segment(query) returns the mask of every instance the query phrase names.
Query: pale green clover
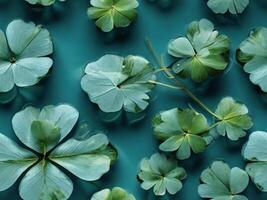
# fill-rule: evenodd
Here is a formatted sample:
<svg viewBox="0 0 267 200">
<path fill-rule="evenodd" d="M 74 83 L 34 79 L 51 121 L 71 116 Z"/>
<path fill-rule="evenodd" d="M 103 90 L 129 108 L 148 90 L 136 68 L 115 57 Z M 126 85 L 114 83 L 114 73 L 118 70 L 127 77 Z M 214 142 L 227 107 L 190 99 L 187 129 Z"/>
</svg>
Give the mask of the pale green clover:
<svg viewBox="0 0 267 200">
<path fill-rule="evenodd" d="M 159 146 L 160 150 L 167 152 L 171 152 L 176 151 L 177 158 L 182 160 L 190 157 L 192 151 L 195 153 L 203 152 L 206 148 L 207 144 L 203 136 L 207 134 L 209 126 L 205 117 L 205 116 L 190 109 L 181 110 L 179 109 L 170 109 L 172 110 L 165 111 L 156 116 L 153 120 L 154 134 L 158 140 L 164 141 Z"/>
<path fill-rule="evenodd" d="M 34 5 L 38 4 L 39 5 L 45 6 L 49 6 L 53 4 L 57 1 L 63 2 L 67 0 L 24 0 L 27 2 Z"/>
<path fill-rule="evenodd" d="M 91 0 L 90 2 L 92 7 L 89 8 L 87 13 L 90 18 L 96 20 L 96 26 L 100 28 L 101 30 L 105 32 L 109 32 L 115 28 L 113 27 L 126 27 L 136 18 L 137 14 L 136 8 L 137 8 L 139 4 L 136 0 Z"/>
<path fill-rule="evenodd" d="M 214 30 L 214 25 L 209 20 L 205 19 L 201 19 L 200 21 L 195 21 L 190 24 L 188 28 L 186 37 L 179 37 L 175 39 L 170 41 L 168 47 L 168 53 L 172 56 L 179 59 L 172 67 L 175 73 L 176 73 L 182 77 L 187 77 L 191 76 L 194 81 L 199 82 L 206 80 L 209 76 L 222 71 L 227 67 L 228 63 L 228 54 L 230 42 L 229 38 L 226 36 L 221 34 L 216 30 Z"/>
<path fill-rule="evenodd" d="M 227 12 L 228 11 L 232 14 L 239 14 L 243 12 L 249 4 L 249 0 L 209 0 L 207 3 L 208 6 L 214 13 L 218 14 L 223 14 Z"/>
<path fill-rule="evenodd" d="M 251 117 L 248 114 L 248 108 L 243 104 L 237 102 L 231 97 L 226 97 L 221 100 L 217 108 L 215 113 L 220 119 L 218 122 L 217 129 L 218 133 L 223 136 L 227 135 L 227 137 L 231 140 L 235 141 L 242 137 L 246 136 L 246 130 L 250 129 L 253 125 Z"/>
<path fill-rule="evenodd" d="M 248 141 L 244 146 L 243 151 L 243 156 L 248 162 L 246 169 L 247 172 L 256 186 L 263 192 L 267 192 L 267 132 L 260 131 L 256 131 L 251 134 Z"/>
<path fill-rule="evenodd" d="M 203 184 L 199 185 L 198 190 L 199 195 L 203 198 L 206 198 L 216 200 L 249 200 L 244 196 L 239 193 L 244 191 L 248 185 L 249 181 L 248 174 L 243 170 L 237 167 L 231 169 L 227 164 L 221 161 L 214 161 L 211 166 L 203 171 L 200 178 Z"/>
<path fill-rule="evenodd" d="M 89 96 L 90 100 L 98 105 L 102 111 L 107 113 L 120 111 L 123 107 L 124 111 L 136 113 L 144 110 L 148 105 L 149 98 L 148 94 L 153 87 L 153 84 L 147 82 L 150 80 L 155 80 L 154 69 L 147 60 L 138 56 L 128 56 L 125 58 L 114 55 L 105 55 L 95 62 L 88 64 L 85 70 L 85 74 L 81 81 L 82 88 Z"/>
<path fill-rule="evenodd" d="M 5 190 L 12 186 L 21 175 L 25 172 L 25 176 L 22 179 L 19 188 L 19 192 L 22 199 L 27 200 L 37 199 L 42 200 L 54 199 L 61 200 L 65 200 L 69 198 L 73 190 L 73 182 L 57 167 L 59 166 L 64 168 L 76 176 L 87 181 L 93 181 L 97 180 L 104 174 L 109 171 L 111 162 L 116 159 L 116 152 L 109 144 L 107 137 L 101 133 L 82 140 L 74 138 L 69 139 L 63 143 L 59 144 L 70 132 L 78 120 L 78 111 L 71 106 L 62 104 L 57 106 L 45 106 L 42 110 L 32 107 L 27 107 L 23 110 L 15 114 L 12 121 L 13 128 L 16 135 L 23 144 L 29 148 L 29 150 L 24 149 L 0 133 L 0 191 Z"/>
<path fill-rule="evenodd" d="M 6 32 L 6 37 L 2 30 L 0 30 L 0 93 L 11 91 L 15 85 L 19 87 L 25 87 L 34 85 L 40 81 L 49 71 L 53 63 L 52 59 L 46 56 L 53 52 L 53 46 L 49 32 L 41 26 L 33 23 L 26 23 L 21 20 L 13 20 L 8 26 Z"/>
<path fill-rule="evenodd" d="M 100 191 L 96 193 L 92 196 L 91 200 L 136 200 L 134 196 L 128 193 L 123 189 L 119 187 L 115 187 L 111 190 L 109 189 L 105 189 Z"/>
<path fill-rule="evenodd" d="M 169 194 L 175 194 L 182 189 L 182 184 L 181 180 L 185 179 L 187 175 L 186 176 L 186 172 L 183 167 L 178 166 L 177 161 L 170 159 L 169 159 L 163 154 L 162 154 L 157 153 L 152 155 L 150 159 L 146 158 L 144 158 L 141 162 L 140 167 L 140 171 L 138 174 L 138 176 L 141 182 L 141 186 L 144 190 L 148 190 L 152 188 L 155 195 L 160 196 L 162 196 L 166 194 L 166 190 Z"/>
<path fill-rule="evenodd" d="M 237 52 L 237 57 L 240 63 L 244 64 L 244 71 L 250 74 L 250 78 L 251 82 L 259 86 L 265 92 L 267 92 L 267 29 L 262 27 L 263 28 L 258 28 L 250 32 L 250 34 L 248 38 L 241 43 Z"/>
</svg>

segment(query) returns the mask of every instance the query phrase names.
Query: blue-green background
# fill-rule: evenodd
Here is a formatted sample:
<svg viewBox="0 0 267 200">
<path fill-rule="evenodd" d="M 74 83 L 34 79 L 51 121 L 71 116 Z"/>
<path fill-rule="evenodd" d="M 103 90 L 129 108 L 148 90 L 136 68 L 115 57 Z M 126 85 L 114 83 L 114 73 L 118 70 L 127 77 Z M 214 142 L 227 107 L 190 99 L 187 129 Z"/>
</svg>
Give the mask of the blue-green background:
<svg viewBox="0 0 267 200">
<path fill-rule="evenodd" d="M 182 94 L 171 91 L 164 88 L 157 88 L 153 95 L 153 100 L 146 112 L 145 118 L 138 123 L 134 124 L 127 123 L 127 119 L 113 124 L 107 124 L 103 122 L 96 108 L 82 91 L 80 87 L 80 81 L 85 63 L 95 60 L 107 53 L 116 53 L 121 55 L 136 54 L 152 59 L 144 44 L 144 38 L 149 37 L 158 51 L 164 53 L 166 52 L 166 45 L 171 38 L 184 34 L 186 26 L 192 21 L 203 18 L 207 18 L 214 22 L 217 29 L 230 37 L 232 42 L 229 69 L 221 76 L 202 85 L 197 84 L 191 85 L 198 96 L 212 108 L 215 108 L 220 99 L 225 96 L 230 96 L 242 101 L 249 107 L 250 113 L 256 123 L 252 130 L 267 130 L 267 105 L 264 95 L 254 86 L 250 82 L 247 75 L 242 70 L 235 60 L 235 50 L 240 42 L 247 37 L 249 30 L 258 26 L 267 26 L 267 4 L 262 0 L 252 0 L 249 6 L 243 14 L 237 17 L 225 16 L 216 16 L 207 8 L 205 0 L 173 0 L 169 7 L 164 7 L 157 3 L 153 3 L 143 0 L 139 0 L 140 5 L 138 9 L 139 17 L 128 29 L 119 31 L 115 34 L 106 34 L 101 32 L 95 27 L 94 22 L 87 18 L 86 11 L 90 0 L 69 0 L 65 3 L 59 3 L 52 7 L 43 9 L 33 8 L 22 0 L 7 0 L 0 8 L 0 27 L 5 30 L 8 23 L 14 19 L 20 18 L 42 24 L 51 32 L 55 47 L 53 56 L 54 62 L 53 69 L 49 77 L 33 92 L 26 91 L 27 98 L 23 98 L 21 94 L 10 104 L 0 106 L 0 132 L 17 141 L 11 126 L 12 116 L 27 104 L 31 104 L 42 107 L 49 104 L 70 103 L 80 111 L 80 120 L 89 122 L 94 129 L 104 131 L 119 151 L 119 159 L 108 174 L 103 177 L 97 184 L 102 188 L 117 186 L 123 187 L 135 195 L 138 200 L 160 199 L 141 189 L 136 178 L 139 163 L 142 158 L 148 156 L 157 151 L 157 143 L 152 134 L 151 119 L 157 112 L 178 106 L 183 107 L 190 103 L 197 108 L 195 104 Z M 219 138 L 216 142 L 212 143 L 205 152 L 180 163 L 187 169 L 188 177 L 184 182 L 184 186 L 177 196 L 169 197 L 169 199 L 195 200 L 199 199 L 197 192 L 200 174 L 214 159 L 224 160 L 232 166 L 238 166 L 243 168 L 245 164 L 240 154 L 242 145 L 247 138 L 236 143 L 230 142 L 224 138 Z M 97 187 L 72 177 L 74 181 L 74 191 L 70 199 L 88 200 Z M 251 183 L 245 193 L 250 200 L 262 200 L 267 199 L 267 195 L 258 191 Z M 20 199 L 18 193 L 18 184 L 16 184 L 5 192 L 0 193 L 0 200 L 13 199 Z"/>
</svg>

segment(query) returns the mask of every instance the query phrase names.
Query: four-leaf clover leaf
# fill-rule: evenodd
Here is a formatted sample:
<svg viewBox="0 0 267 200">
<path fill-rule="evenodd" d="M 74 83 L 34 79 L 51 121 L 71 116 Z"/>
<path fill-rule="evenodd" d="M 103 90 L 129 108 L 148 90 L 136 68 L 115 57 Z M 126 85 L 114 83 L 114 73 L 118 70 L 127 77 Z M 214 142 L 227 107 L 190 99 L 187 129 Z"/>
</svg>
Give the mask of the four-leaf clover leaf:
<svg viewBox="0 0 267 200">
<path fill-rule="evenodd" d="M 249 115 L 248 114 L 248 108 L 243 104 L 236 102 L 233 98 L 229 97 L 227 97 L 222 99 L 217 108 L 215 113 L 220 119 L 217 126 L 217 130 L 219 134 L 223 136 L 227 135 L 227 137 L 231 140 L 237 140 L 242 137 L 246 136 L 246 130 L 250 129 L 253 125 L 252 121 Z"/>
<path fill-rule="evenodd" d="M 163 154 L 162 154 L 157 153 L 152 155 L 150 159 L 144 158 L 141 162 L 140 167 L 140 171 L 138 174 L 139 179 L 142 181 L 141 186 L 144 190 L 148 190 L 152 188 L 153 187 L 154 194 L 158 196 L 166 195 L 166 191 L 171 194 L 174 194 L 181 190 L 182 186 L 182 184 L 181 180 L 185 179 L 186 178 L 186 174 L 185 170 L 181 167 L 178 166 L 177 161 L 170 159 L 169 159 Z"/>
<path fill-rule="evenodd" d="M 214 26 L 209 20 L 205 19 L 201 19 L 200 21 L 195 21 L 190 24 L 188 28 L 186 37 L 179 37 L 173 40 L 171 40 L 168 46 L 168 52 L 170 55 L 179 59 L 176 63 L 172 66 L 175 73 L 176 73 L 182 77 L 186 77 L 190 76 L 194 81 L 199 82 L 206 80 L 209 76 L 215 73 L 223 70 L 227 67 L 228 63 L 228 54 L 230 42 L 228 37 L 224 35 L 218 33 L 218 31 L 214 30 Z"/>
<path fill-rule="evenodd" d="M 134 196 L 128 193 L 123 189 L 119 187 L 115 187 L 111 190 L 109 189 L 105 189 L 100 191 L 96 193 L 92 196 L 91 200 L 136 200 Z"/>
<path fill-rule="evenodd" d="M 255 84 L 260 86 L 261 89 L 265 92 L 267 92 L 267 67 L 266 69 L 267 63 L 267 29 L 262 27 L 263 28 L 258 28 L 250 32 L 250 34 L 248 38 L 241 43 L 237 52 L 239 62 L 240 62 L 245 65 L 244 66 L 244 71 L 250 74 L 250 78 L 251 82 Z"/>
<path fill-rule="evenodd" d="M 85 74 L 81 81 L 82 89 L 88 94 L 91 101 L 98 104 L 101 110 L 105 112 L 115 112 L 120 111 L 123 107 L 124 111 L 136 113 L 144 110 L 148 105 L 149 96 L 148 95 L 154 85 L 148 82 L 155 79 L 154 70 L 147 60 L 138 56 L 128 56 L 125 58 L 114 55 L 105 55 L 95 62 L 88 64 L 85 70 Z"/>
<path fill-rule="evenodd" d="M 234 200 L 232 199 L 241 200 L 247 200 L 247 197 L 239 194 L 245 190 L 249 182 L 249 178 L 247 172 L 237 167 L 231 169 L 227 164 L 221 161 L 214 161 L 211 166 L 203 171 L 200 178 L 203 184 L 199 185 L 198 190 L 199 195 L 203 198 L 207 198 L 215 200 Z"/>
<path fill-rule="evenodd" d="M 218 14 L 223 14 L 227 12 L 228 11 L 232 14 L 239 14 L 243 12 L 249 4 L 249 0 L 209 0 L 207 3 L 208 6 L 214 13 Z"/>
<path fill-rule="evenodd" d="M 100 28 L 102 31 L 106 32 L 110 32 L 115 27 L 126 27 L 136 18 L 137 14 L 136 8 L 137 8 L 139 4 L 136 0 L 92 0 L 90 1 L 92 6 L 88 10 L 88 16 L 92 19 L 96 19 L 96 26 Z"/>
<path fill-rule="evenodd" d="M 32 107 L 27 107 L 23 110 L 15 114 L 12 121 L 13 128 L 16 135 L 22 143 L 31 150 L 27 150 L 19 146 L 4 135 L 0 134 L 0 191 L 5 190 L 12 186 L 19 177 L 25 172 L 25 176 L 22 178 L 19 189 L 21 198 L 27 200 L 37 199 L 44 200 L 50 199 L 65 200 L 69 198 L 73 189 L 73 183 L 57 166 L 61 166 L 76 176 L 87 181 L 93 181 L 97 180 L 104 174 L 109 171 L 111 162 L 116 159 L 116 155 L 115 151 L 109 144 L 107 137 L 101 133 L 82 140 L 72 138 L 62 143 L 61 142 L 70 132 L 78 120 L 78 111 L 74 108 L 65 104 L 57 106 L 45 106 L 42 110 Z"/>
<path fill-rule="evenodd" d="M 248 141 L 244 146 L 243 153 L 244 158 L 249 162 L 246 167 L 246 170 L 249 175 L 254 183 L 261 191 L 266 192 L 267 192 L 267 172 L 266 174 L 267 168 L 267 132 L 260 131 L 256 131 L 251 134 Z"/>
<path fill-rule="evenodd" d="M 157 139 L 164 141 L 164 142 L 160 144 L 159 148 L 163 151 L 170 152 L 177 151 L 176 154 L 177 158 L 181 159 L 185 159 L 189 158 L 191 154 L 191 149 L 195 153 L 199 153 L 204 151 L 207 145 L 205 140 L 203 137 L 208 131 L 209 126 L 205 117 L 205 116 L 193 110 L 189 109 L 182 110 L 178 109 L 171 109 L 163 112 L 158 115 L 153 119 L 154 133 Z"/>
<path fill-rule="evenodd" d="M 53 52 L 53 46 L 49 32 L 43 28 L 39 25 L 37 26 L 33 23 L 26 23 L 21 20 L 13 20 L 8 26 L 6 32 L 6 37 L 2 30 L 0 30 L 0 92 L 7 92 L 11 90 L 15 85 L 19 87 L 25 87 L 34 85 L 40 81 L 49 71 L 53 63 L 52 59 L 46 56 Z"/>
</svg>

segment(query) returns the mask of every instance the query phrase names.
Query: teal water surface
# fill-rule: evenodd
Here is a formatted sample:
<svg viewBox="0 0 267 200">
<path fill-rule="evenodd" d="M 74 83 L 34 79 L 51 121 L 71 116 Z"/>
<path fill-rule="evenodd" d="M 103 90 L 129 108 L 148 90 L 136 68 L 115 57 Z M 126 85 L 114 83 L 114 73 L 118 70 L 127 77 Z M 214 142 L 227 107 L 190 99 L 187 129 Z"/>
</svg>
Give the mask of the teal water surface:
<svg viewBox="0 0 267 200">
<path fill-rule="evenodd" d="M 239 64 L 235 60 L 235 50 L 240 42 L 247 37 L 250 30 L 258 26 L 267 26 L 267 3 L 262 0 L 252 0 L 247 10 L 241 15 L 237 17 L 221 16 L 216 16 L 207 8 L 205 0 L 172 0 L 169 6 L 163 7 L 159 4 L 144 0 L 140 0 L 139 16 L 135 23 L 125 30 L 112 34 L 101 33 L 87 17 L 86 12 L 90 0 L 69 0 L 65 3 L 59 3 L 52 7 L 46 8 L 33 8 L 22 0 L 7 0 L 0 8 L 0 28 L 4 30 L 9 22 L 18 18 L 44 25 L 51 33 L 55 47 L 53 57 L 54 63 L 52 72 L 46 80 L 39 86 L 32 91 L 25 90 L 12 102 L 7 105 L 0 105 L 0 132 L 17 141 L 11 126 L 11 121 L 14 114 L 29 104 L 41 107 L 51 104 L 68 103 L 76 107 L 80 113 L 80 121 L 88 121 L 93 129 L 102 131 L 107 134 L 110 140 L 119 151 L 119 159 L 108 174 L 94 185 L 78 179 L 68 174 L 74 180 L 74 191 L 70 200 L 88 200 L 95 191 L 99 189 L 116 186 L 123 187 L 136 196 L 137 200 L 154 200 L 161 199 L 141 189 L 136 177 L 139 162 L 143 157 L 147 157 L 158 151 L 158 145 L 152 134 L 151 118 L 160 111 L 176 107 L 185 107 L 190 103 L 193 107 L 198 107 L 191 100 L 182 94 L 163 88 L 158 88 L 152 93 L 153 99 L 146 113 L 145 118 L 134 124 L 129 123 L 127 119 L 110 124 L 104 123 L 95 105 L 91 103 L 80 87 L 80 81 L 85 64 L 96 60 L 106 53 L 114 53 L 125 56 L 129 54 L 140 55 L 152 59 L 144 44 L 144 38 L 149 37 L 158 51 L 165 54 L 167 44 L 170 39 L 185 33 L 185 27 L 192 21 L 207 18 L 213 22 L 218 30 L 230 37 L 232 42 L 229 69 L 221 76 L 202 85 L 197 84 L 191 85 L 194 92 L 207 104 L 214 109 L 222 97 L 231 96 L 243 102 L 248 106 L 255 125 L 249 132 L 256 130 L 267 130 L 267 102 L 264 94 L 259 91 L 257 87 L 253 86 Z M 186 169 L 189 177 L 184 181 L 184 187 L 177 195 L 164 198 L 171 200 L 196 200 L 200 199 L 197 193 L 200 173 L 215 160 L 224 160 L 232 167 L 237 166 L 243 168 L 245 163 L 240 154 L 242 145 L 248 138 L 243 139 L 239 142 L 230 142 L 224 138 L 219 138 L 216 142 L 212 143 L 205 152 L 186 161 L 180 162 Z M 250 200 L 267 200 L 267 195 L 258 191 L 251 183 L 245 193 Z M 0 193 L 0 200 L 10 199 L 15 200 L 19 199 L 17 183 L 8 190 Z"/>
</svg>

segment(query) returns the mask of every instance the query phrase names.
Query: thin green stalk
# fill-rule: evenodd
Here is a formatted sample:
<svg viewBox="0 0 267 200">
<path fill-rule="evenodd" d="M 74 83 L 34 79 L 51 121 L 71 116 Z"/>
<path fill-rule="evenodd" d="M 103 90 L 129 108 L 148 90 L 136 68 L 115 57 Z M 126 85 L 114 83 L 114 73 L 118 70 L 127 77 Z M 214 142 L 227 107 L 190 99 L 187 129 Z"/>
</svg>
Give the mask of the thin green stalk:
<svg viewBox="0 0 267 200">
<path fill-rule="evenodd" d="M 199 132 L 200 133 L 195 133 L 196 135 L 200 135 L 201 136 L 206 133 L 213 129 L 214 128 L 219 125 L 220 122 L 217 122 L 213 124 L 203 131 Z"/>
<path fill-rule="evenodd" d="M 221 120 L 221 118 L 217 115 L 209 108 L 199 99 L 188 89 L 185 87 L 181 87 L 182 90 L 190 97 L 205 110 L 210 114 L 216 118 L 216 119 Z"/>
<path fill-rule="evenodd" d="M 147 37 L 145 41 L 147 47 L 149 51 L 153 57 L 157 64 L 160 68 L 159 70 L 164 71 L 167 76 L 167 77 L 172 79 L 175 78 L 170 72 L 169 74 L 169 71 L 167 67 L 165 67 L 163 60 L 163 58 L 158 56 L 158 55 L 154 49 L 151 42 Z"/>
<path fill-rule="evenodd" d="M 175 86 L 163 83 L 152 80 L 149 80 L 148 83 L 149 83 L 162 86 L 172 89 L 174 89 L 178 90 L 182 89 L 182 88 Z"/>
</svg>

